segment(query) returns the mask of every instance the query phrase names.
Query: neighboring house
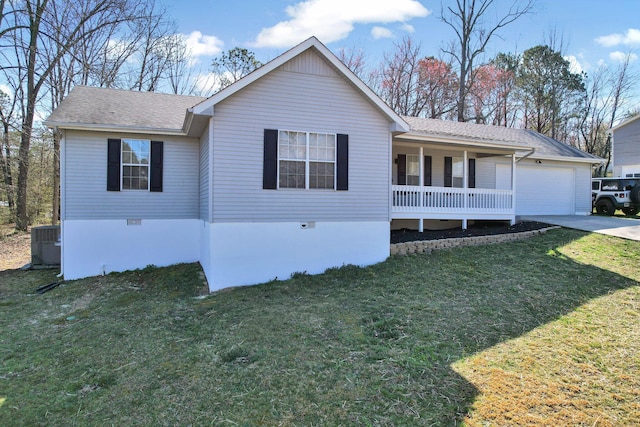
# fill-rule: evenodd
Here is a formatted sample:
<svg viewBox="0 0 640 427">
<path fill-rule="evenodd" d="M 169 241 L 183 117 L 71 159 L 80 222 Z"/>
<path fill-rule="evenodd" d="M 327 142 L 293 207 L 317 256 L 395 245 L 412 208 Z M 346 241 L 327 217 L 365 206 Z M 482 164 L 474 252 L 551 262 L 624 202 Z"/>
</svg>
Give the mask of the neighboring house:
<svg viewBox="0 0 640 427">
<path fill-rule="evenodd" d="M 347 264 L 370 265 L 389 257 L 389 227 L 416 226 L 467 225 L 469 220 L 496 219 L 514 222 L 518 214 L 588 214 L 591 209 L 590 188 L 591 164 L 600 160 L 530 131 L 398 116 L 316 39 L 311 38 L 208 99 L 77 86 L 47 120 L 47 125 L 61 132 L 61 199 L 62 271 L 66 280 L 153 265 L 200 261 L 212 290 L 285 278 L 295 272 L 321 273 L 328 268 Z"/>
<path fill-rule="evenodd" d="M 633 117 L 615 126 L 611 129 L 612 137 L 612 153 L 613 175 L 617 177 L 640 177 L 640 114 Z"/>
</svg>

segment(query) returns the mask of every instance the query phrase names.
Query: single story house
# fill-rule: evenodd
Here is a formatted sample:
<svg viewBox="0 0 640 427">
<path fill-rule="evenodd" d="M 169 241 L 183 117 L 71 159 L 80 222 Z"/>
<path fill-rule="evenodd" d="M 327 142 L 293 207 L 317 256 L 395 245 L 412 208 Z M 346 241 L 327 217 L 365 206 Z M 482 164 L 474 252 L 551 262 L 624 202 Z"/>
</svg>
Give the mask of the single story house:
<svg viewBox="0 0 640 427">
<path fill-rule="evenodd" d="M 61 133 L 61 206 L 62 274 L 69 279 L 158 265 L 200 261 L 211 290 L 287 278 L 296 272 L 316 273 L 344 264 L 371 265 L 389 257 L 390 227 L 440 227 L 444 223 L 466 227 L 468 221 L 488 219 L 514 222 L 519 214 L 588 214 L 591 210 L 590 182 L 592 165 L 599 159 L 531 131 L 399 116 L 315 38 L 309 39 L 209 98 L 205 98 L 76 86 L 45 123 Z"/>
<path fill-rule="evenodd" d="M 612 153 L 613 175 L 616 177 L 640 177 L 640 115 L 636 115 L 618 124 L 611 129 L 612 139 Z"/>
</svg>

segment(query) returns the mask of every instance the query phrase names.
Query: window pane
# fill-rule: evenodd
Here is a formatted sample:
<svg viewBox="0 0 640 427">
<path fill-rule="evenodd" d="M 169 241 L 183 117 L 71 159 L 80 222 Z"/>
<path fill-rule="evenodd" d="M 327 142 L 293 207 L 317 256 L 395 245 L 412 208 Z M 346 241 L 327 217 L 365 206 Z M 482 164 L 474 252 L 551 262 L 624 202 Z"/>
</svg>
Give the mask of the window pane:
<svg viewBox="0 0 640 427">
<path fill-rule="evenodd" d="M 287 145 L 289 140 L 289 137 L 288 132 L 284 131 L 281 131 L 279 134 L 279 140 L 281 144 Z"/>
<path fill-rule="evenodd" d="M 149 166 L 123 166 L 122 175 L 122 188 L 126 190 L 148 190 L 148 182 Z"/>
<path fill-rule="evenodd" d="M 407 165 L 407 175 L 419 176 L 419 160 L 418 156 L 412 155 L 407 155 L 406 159 Z"/>
<path fill-rule="evenodd" d="M 305 188 L 305 162 L 300 162 L 280 160 L 280 165 L 279 184 L 281 188 Z"/>
<path fill-rule="evenodd" d="M 310 179 L 309 188 L 328 189 L 334 189 L 334 170 L 335 166 L 334 163 L 322 162 L 310 162 L 309 167 L 309 171 Z"/>
<path fill-rule="evenodd" d="M 149 164 L 150 152 L 150 142 L 147 140 L 134 140 L 126 139 L 122 141 L 122 164 L 142 164 L 146 165 Z"/>
<path fill-rule="evenodd" d="M 452 160 L 452 173 L 454 177 L 463 177 L 464 172 L 463 169 L 463 159 L 460 157 L 453 157 Z"/>
<path fill-rule="evenodd" d="M 330 161 L 335 161 L 335 145 L 331 145 L 333 146 L 329 146 L 327 149 L 325 160 Z"/>
<path fill-rule="evenodd" d="M 299 159 L 301 160 L 306 158 L 306 133 L 281 131 L 279 134 L 279 154 L 281 159 Z"/>
</svg>

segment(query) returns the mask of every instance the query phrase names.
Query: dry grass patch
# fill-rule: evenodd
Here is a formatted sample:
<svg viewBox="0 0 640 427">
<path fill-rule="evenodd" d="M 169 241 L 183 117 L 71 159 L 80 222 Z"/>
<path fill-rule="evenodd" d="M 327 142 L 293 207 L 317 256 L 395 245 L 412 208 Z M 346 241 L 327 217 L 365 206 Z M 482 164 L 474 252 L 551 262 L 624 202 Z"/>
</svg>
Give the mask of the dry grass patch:
<svg viewBox="0 0 640 427">
<path fill-rule="evenodd" d="M 30 236 L 30 232 L 16 232 L 13 225 L 0 225 L 0 271 L 19 268 L 30 262 L 31 258 Z"/>
<path fill-rule="evenodd" d="M 590 300 L 573 311 L 520 337 L 500 344 L 454 364 L 454 369 L 477 387 L 479 394 L 465 422 L 470 426 L 503 425 L 537 426 L 541 425 L 612 426 L 635 424 L 640 418 L 640 287 L 636 286 L 611 292 L 604 296 Z M 582 238 L 579 245 L 572 244 L 558 248 L 555 255 L 570 258 L 577 262 L 610 270 L 626 276 L 637 283 L 640 278 L 638 259 L 638 244 L 594 235 Z M 589 280 L 577 276 L 575 280 Z"/>
<path fill-rule="evenodd" d="M 364 425 L 496 425 L 543 424 L 549 420 L 561 425 L 625 424 L 638 417 L 638 286 L 640 243 L 566 230 L 555 230 L 527 241 L 398 257 L 365 269 L 349 266 L 313 276 L 298 273 L 290 280 L 228 290 L 205 297 L 202 272 L 197 264 L 148 269 L 68 282 L 43 295 L 34 295 L 35 287 L 55 280 L 54 271 L 0 271 L 0 425 Z"/>
</svg>

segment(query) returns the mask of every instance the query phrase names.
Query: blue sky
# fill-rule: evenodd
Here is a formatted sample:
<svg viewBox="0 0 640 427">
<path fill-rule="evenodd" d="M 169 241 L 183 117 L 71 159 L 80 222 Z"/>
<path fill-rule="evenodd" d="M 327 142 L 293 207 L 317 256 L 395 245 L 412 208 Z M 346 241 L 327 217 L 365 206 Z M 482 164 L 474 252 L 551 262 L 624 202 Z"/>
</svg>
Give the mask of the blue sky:
<svg viewBox="0 0 640 427">
<path fill-rule="evenodd" d="M 205 69 L 220 52 L 238 46 L 254 51 L 258 59 L 265 62 L 314 34 L 334 52 L 342 48 L 364 50 L 367 66 L 373 68 L 379 64 L 385 52 L 393 52 L 393 44 L 408 35 L 421 44 L 425 56 L 440 56 L 441 48 L 454 39 L 454 32 L 439 20 L 441 1 L 422 0 L 199 0 L 165 0 L 170 14 L 177 22 L 179 31 L 186 36 L 196 63 Z M 614 65 L 626 54 L 632 54 L 634 71 L 640 71 L 640 0 L 538 0 L 534 12 L 505 27 L 488 47 L 486 60 L 498 52 L 521 52 L 548 39 L 548 35 L 555 31 L 564 41 L 566 57 L 571 59 L 576 68 L 588 73 L 603 63 Z M 487 17 L 489 22 L 512 4 L 513 0 L 495 0 L 496 7 Z M 455 0 L 441 0 L 444 6 L 453 4 Z"/>
</svg>

